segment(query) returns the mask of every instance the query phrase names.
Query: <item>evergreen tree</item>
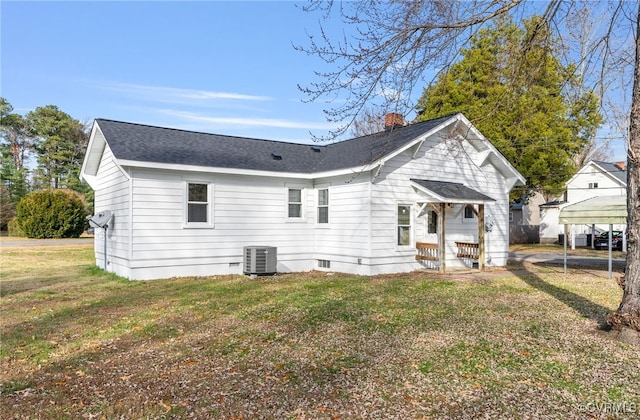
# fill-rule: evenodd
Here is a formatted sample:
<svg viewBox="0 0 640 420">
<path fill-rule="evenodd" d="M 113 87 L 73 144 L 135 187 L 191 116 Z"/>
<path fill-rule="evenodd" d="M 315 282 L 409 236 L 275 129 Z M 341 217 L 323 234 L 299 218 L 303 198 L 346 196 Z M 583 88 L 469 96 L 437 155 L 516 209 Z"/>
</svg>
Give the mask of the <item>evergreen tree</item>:
<svg viewBox="0 0 640 420">
<path fill-rule="evenodd" d="M 494 26 L 480 31 L 473 39 L 469 48 L 461 51 L 462 59 L 453 65 L 424 90 L 417 106 L 419 113 L 418 122 L 456 112 L 464 113 L 478 128 L 527 179 L 526 191 L 538 190 L 553 195 L 562 191 L 564 184 L 575 172 L 574 157 L 589 144 L 602 120 L 595 95 L 589 91 L 584 93 L 572 67 L 562 65 L 556 57 L 557 51 L 550 33 L 537 17 L 524 21 L 523 28 L 508 20 L 500 20 Z M 514 199 L 525 195 L 524 190 L 514 191 Z"/>
<path fill-rule="evenodd" d="M 4 229 L 8 220 L 15 214 L 15 204 L 29 192 L 29 171 L 26 165 L 29 155 L 33 150 L 33 138 L 27 122 L 21 115 L 14 113 L 12 105 L 4 98 L 0 98 L 0 181 L 2 188 L 2 220 L 0 224 L 0 229 Z"/>
<path fill-rule="evenodd" d="M 80 183 L 79 178 L 79 172 L 84 152 L 88 142 L 88 135 L 84 126 L 79 122 L 53 105 L 49 105 L 44 107 L 40 107 L 26 115 L 36 137 L 35 147 L 38 157 L 38 166 L 34 173 L 34 184 L 39 188 L 65 188 L 76 189 Z"/>
</svg>

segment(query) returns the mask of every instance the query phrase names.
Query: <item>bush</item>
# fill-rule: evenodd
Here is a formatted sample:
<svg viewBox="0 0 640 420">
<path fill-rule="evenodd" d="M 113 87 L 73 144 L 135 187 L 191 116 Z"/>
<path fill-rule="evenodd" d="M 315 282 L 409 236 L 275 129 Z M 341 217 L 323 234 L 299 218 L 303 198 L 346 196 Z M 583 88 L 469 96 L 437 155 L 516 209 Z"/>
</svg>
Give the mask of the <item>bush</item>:
<svg viewBox="0 0 640 420">
<path fill-rule="evenodd" d="M 22 229 L 20 227 L 17 220 L 17 217 L 15 217 L 10 220 L 9 221 L 7 225 L 8 235 L 10 237 L 26 237 L 26 235 Z"/>
<path fill-rule="evenodd" d="M 77 194 L 70 190 L 41 190 L 30 193 L 19 201 L 16 209 L 18 225 L 29 238 L 77 238 L 82 234 L 87 225 L 86 217 L 87 213 L 83 202 Z"/>
</svg>

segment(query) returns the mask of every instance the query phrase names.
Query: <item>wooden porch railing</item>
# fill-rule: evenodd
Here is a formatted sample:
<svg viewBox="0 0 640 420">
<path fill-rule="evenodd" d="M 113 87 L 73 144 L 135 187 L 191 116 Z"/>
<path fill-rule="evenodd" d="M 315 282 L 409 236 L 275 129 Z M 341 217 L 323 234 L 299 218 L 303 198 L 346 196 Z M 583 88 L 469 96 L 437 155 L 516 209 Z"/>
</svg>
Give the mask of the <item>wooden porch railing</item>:
<svg viewBox="0 0 640 420">
<path fill-rule="evenodd" d="M 457 250 L 457 258 L 466 258 L 478 260 L 479 258 L 479 243 L 460 242 L 456 242 Z"/>
<path fill-rule="evenodd" d="M 415 256 L 416 260 L 439 261 L 438 250 L 438 244 L 417 242 L 416 246 L 418 254 Z"/>
</svg>

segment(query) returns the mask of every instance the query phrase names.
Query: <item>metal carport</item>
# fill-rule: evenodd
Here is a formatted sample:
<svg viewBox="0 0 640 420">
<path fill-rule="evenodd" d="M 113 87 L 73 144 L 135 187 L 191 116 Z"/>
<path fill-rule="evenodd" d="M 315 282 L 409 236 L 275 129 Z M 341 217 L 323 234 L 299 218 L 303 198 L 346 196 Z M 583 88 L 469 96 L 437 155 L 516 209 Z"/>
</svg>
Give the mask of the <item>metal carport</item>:
<svg viewBox="0 0 640 420">
<path fill-rule="evenodd" d="M 565 237 L 567 237 L 567 226 L 578 224 L 609 224 L 608 261 L 609 278 L 612 277 L 612 233 L 613 224 L 627 224 L 627 203 L 626 196 L 598 196 L 577 203 L 564 206 L 560 211 L 559 218 L 559 223 L 564 225 Z M 567 269 L 567 240 L 564 240 L 564 272 L 566 275 Z"/>
</svg>

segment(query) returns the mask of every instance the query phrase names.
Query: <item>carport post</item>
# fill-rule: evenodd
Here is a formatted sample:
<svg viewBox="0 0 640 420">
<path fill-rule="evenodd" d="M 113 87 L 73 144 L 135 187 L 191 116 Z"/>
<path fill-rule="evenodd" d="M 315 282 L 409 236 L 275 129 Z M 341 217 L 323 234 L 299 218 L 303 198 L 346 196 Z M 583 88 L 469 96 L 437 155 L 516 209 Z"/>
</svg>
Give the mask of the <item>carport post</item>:
<svg viewBox="0 0 640 420">
<path fill-rule="evenodd" d="M 564 238 L 563 242 L 564 254 L 564 273 L 566 276 L 567 272 L 567 242 L 568 232 L 568 228 L 566 224 L 564 224 Z"/>
<path fill-rule="evenodd" d="M 612 277 L 612 231 L 613 225 L 609 223 L 608 242 L 608 278 L 611 279 Z"/>
</svg>

